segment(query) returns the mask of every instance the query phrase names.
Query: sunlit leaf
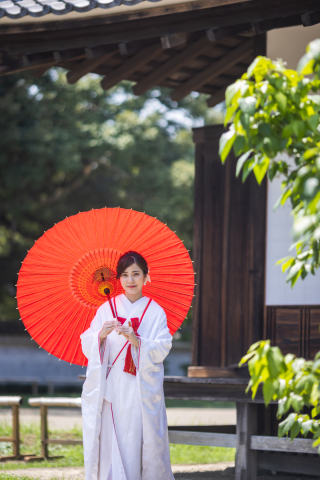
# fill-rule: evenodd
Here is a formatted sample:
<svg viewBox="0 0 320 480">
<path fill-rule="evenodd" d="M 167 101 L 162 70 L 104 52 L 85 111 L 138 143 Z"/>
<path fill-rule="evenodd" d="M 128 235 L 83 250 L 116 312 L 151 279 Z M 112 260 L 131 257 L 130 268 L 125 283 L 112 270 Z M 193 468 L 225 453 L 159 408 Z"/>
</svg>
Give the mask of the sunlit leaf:
<svg viewBox="0 0 320 480">
<path fill-rule="evenodd" d="M 221 158 L 221 159 L 223 163 L 226 159 L 231 149 L 236 137 L 236 133 L 235 133 L 234 129 L 230 129 L 230 130 L 222 135 L 220 139 L 219 146 L 219 154 Z"/>
<path fill-rule="evenodd" d="M 252 153 L 252 150 L 249 150 L 249 151 L 245 153 L 238 159 L 236 169 L 236 176 L 238 177 L 243 166 L 248 159 Z"/>
</svg>

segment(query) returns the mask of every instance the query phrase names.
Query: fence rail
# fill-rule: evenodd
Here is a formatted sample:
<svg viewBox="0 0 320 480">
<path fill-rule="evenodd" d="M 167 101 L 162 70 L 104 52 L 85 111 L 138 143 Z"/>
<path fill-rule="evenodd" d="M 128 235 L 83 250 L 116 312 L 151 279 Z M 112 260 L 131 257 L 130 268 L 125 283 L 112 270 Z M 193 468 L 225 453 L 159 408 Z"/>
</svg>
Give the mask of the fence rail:
<svg viewBox="0 0 320 480">
<path fill-rule="evenodd" d="M 72 407 L 81 408 L 81 398 L 72 398 L 56 397 L 52 398 L 48 397 L 40 397 L 38 398 L 30 398 L 28 402 L 31 407 L 40 407 L 41 433 L 41 457 L 38 457 L 38 459 L 61 458 L 59 457 L 49 457 L 48 444 L 72 445 L 83 444 L 82 440 L 53 439 L 50 439 L 48 433 L 48 407 Z"/>
</svg>

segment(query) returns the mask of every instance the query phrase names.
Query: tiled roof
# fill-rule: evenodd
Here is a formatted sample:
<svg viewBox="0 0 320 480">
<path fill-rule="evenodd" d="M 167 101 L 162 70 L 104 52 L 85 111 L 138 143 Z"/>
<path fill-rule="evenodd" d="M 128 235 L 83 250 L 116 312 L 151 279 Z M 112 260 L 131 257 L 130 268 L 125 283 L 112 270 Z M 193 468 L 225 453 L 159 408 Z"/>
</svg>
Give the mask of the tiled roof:
<svg viewBox="0 0 320 480">
<path fill-rule="evenodd" d="M 153 2 L 157 2 L 162 0 L 68 0 L 70 1 L 62 0 L 0 0 L 0 18 L 5 16 L 14 19 L 18 19 L 28 15 L 35 17 L 41 17 L 49 14 L 64 15 L 73 11 L 80 12 L 87 12 L 93 9 L 98 8 L 108 9 L 114 7 L 122 5 L 131 6 L 138 4 L 145 1 Z"/>
</svg>

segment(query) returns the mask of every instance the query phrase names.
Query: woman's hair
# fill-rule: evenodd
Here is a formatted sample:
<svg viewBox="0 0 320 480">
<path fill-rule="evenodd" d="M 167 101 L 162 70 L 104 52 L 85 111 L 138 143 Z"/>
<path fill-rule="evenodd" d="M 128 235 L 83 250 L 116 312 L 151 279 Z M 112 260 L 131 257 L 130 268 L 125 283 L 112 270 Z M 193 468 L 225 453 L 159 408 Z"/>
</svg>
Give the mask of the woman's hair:
<svg viewBox="0 0 320 480">
<path fill-rule="evenodd" d="M 121 256 L 118 261 L 116 271 L 117 269 L 117 273 L 116 278 L 119 279 L 124 271 L 130 266 L 135 263 L 143 271 L 144 275 L 148 275 L 148 265 L 145 259 L 142 255 L 137 252 L 133 251 L 128 251 Z"/>
</svg>

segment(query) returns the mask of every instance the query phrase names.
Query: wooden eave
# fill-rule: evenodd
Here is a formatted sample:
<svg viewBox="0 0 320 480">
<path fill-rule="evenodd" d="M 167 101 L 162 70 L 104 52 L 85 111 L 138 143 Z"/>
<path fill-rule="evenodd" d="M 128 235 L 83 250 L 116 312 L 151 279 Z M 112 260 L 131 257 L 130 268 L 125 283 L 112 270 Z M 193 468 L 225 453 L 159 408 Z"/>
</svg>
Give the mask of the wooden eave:
<svg viewBox="0 0 320 480">
<path fill-rule="evenodd" d="M 52 22 L 36 22 L 32 24 L 0 25 L 0 75 L 29 70 L 37 77 L 53 66 L 66 68 L 68 83 L 74 83 L 89 72 L 97 73 L 103 76 L 101 83 L 103 88 L 108 89 L 124 79 L 134 81 L 133 92 L 139 96 L 152 87 L 163 86 L 172 88 L 172 100 L 179 100 L 193 91 L 210 94 L 208 104 L 212 106 L 223 100 L 226 87 L 242 75 L 256 55 L 265 53 L 265 38 L 262 34 L 275 28 L 297 25 L 312 25 L 320 22 L 320 6 L 318 0 L 253 0 L 249 1 L 225 0 L 198 0 L 171 6 L 171 11 L 161 6 L 122 15 L 108 15 L 87 19 L 68 20 Z"/>
</svg>

